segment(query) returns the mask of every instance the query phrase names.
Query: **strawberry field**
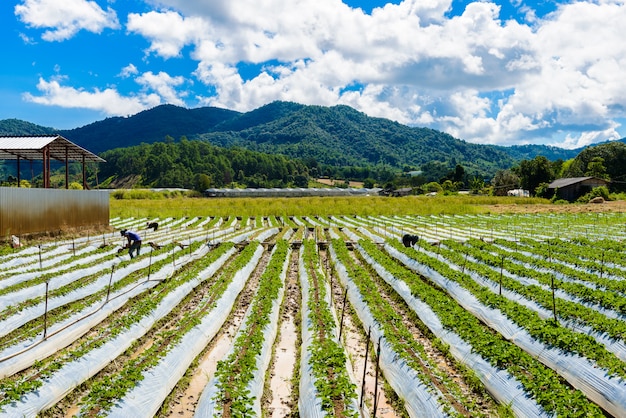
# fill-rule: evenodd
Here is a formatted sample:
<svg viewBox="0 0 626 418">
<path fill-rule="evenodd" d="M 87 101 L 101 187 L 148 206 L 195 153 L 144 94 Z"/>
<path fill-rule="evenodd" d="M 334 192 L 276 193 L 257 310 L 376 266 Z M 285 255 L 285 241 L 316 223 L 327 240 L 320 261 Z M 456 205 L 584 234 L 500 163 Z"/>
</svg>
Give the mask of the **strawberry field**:
<svg viewBox="0 0 626 418">
<path fill-rule="evenodd" d="M 581 214 L 388 216 L 114 218 L 111 233 L 46 241 L 5 252 L 0 258 L 0 416 L 232 417 L 374 417 L 584 417 L 626 417 L 626 215 L 619 213 L 586 213 Z M 130 259 L 118 230 L 129 228 L 144 238 L 140 256 Z M 414 245 L 403 246 L 404 235 L 419 237 Z M 147 223 L 157 221 L 158 229 L 146 229 Z"/>
</svg>

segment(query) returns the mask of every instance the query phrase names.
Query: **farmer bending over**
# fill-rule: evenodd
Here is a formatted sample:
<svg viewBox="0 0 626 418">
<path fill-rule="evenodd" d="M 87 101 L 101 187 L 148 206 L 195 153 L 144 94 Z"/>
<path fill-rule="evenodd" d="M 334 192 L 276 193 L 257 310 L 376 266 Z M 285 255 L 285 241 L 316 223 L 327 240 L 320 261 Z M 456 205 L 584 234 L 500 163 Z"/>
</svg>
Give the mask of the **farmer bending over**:
<svg viewBox="0 0 626 418">
<path fill-rule="evenodd" d="M 141 237 L 137 233 L 124 229 L 120 231 L 122 236 L 126 237 L 128 241 L 127 246 L 131 260 L 133 257 L 133 252 L 136 251 L 136 256 L 138 256 L 140 252 L 141 242 Z"/>
</svg>

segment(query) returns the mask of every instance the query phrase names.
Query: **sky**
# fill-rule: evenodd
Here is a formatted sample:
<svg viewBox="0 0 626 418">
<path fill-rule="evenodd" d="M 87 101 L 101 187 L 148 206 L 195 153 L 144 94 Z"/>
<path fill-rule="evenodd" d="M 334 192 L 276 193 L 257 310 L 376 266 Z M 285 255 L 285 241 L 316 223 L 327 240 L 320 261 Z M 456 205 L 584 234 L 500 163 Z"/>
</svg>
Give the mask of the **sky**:
<svg viewBox="0 0 626 418">
<path fill-rule="evenodd" d="M 246 112 L 277 100 L 324 106 L 347 105 L 371 116 L 390 119 L 406 125 L 433 128 L 472 143 L 507 145 L 542 144 L 573 148 L 626 137 L 626 47 L 623 30 L 626 20 L 626 0 L 505 0 L 500 2 L 444 0 L 94 0 L 3 0 L 0 5 L 0 30 L 3 60 L 0 70 L 0 120 L 15 118 L 58 129 L 71 129 L 113 116 L 129 116 L 165 103 L 190 108 L 212 106 Z"/>
</svg>

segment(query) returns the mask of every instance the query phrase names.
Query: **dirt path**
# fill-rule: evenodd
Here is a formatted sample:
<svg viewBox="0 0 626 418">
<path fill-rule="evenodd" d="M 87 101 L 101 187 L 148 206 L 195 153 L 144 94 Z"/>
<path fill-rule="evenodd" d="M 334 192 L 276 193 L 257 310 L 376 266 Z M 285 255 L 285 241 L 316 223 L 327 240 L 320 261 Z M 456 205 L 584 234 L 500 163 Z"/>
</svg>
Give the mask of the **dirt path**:
<svg viewBox="0 0 626 418">
<path fill-rule="evenodd" d="M 286 289 L 281 317 L 278 339 L 269 373 L 269 392 L 263 401 L 264 408 L 267 412 L 268 416 L 272 418 L 281 418 L 293 416 L 294 405 L 295 401 L 293 394 L 292 380 L 297 367 L 298 351 L 300 347 L 298 329 L 301 297 L 298 282 L 298 250 L 293 250 L 286 281 Z"/>
<path fill-rule="evenodd" d="M 397 295 L 393 289 L 372 271 L 372 276 L 379 292 L 383 298 L 396 312 L 402 320 L 403 324 L 409 331 L 414 339 L 424 350 L 429 361 L 419 360 L 423 365 L 423 371 L 433 383 L 450 402 L 458 414 L 470 417 L 472 412 L 467 410 L 465 406 L 457 402 L 458 398 L 472 399 L 475 406 L 474 412 L 478 411 L 483 416 L 490 416 L 497 408 L 495 401 L 485 393 L 478 393 L 472 389 L 472 383 L 467 381 L 459 365 L 432 343 L 435 339 L 428 329 L 423 325 L 416 314 Z M 453 381 L 456 387 L 456 393 L 449 390 L 451 383 L 444 383 L 443 380 Z M 365 266 L 365 262 L 353 252 L 354 259 Z M 438 370 L 430 371 L 435 368 Z"/>
<path fill-rule="evenodd" d="M 337 277 L 332 277 L 332 286 L 333 306 L 340 321 L 342 337 L 342 342 L 347 353 L 352 367 L 352 373 L 356 380 L 359 404 L 372 413 L 374 404 L 374 395 L 376 391 L 378 399 L 376 416 L 383 418 L 394 418 L 400 416 L 388 400 L 384 390 L 385 380 L 380 371 L 378 377 L 378 385 L 376 389 L 376 377 L 375 348 L 373 344 L 369 344 L 369 351 L 366 347 L 367 334 L 347 301 L 344 308 L 344 301 L 345 291 L 340 285 Z M 332 272 L 328 264 L 328 254 L 326 250 L 320 250 L 320 263 L 325 267 L 327 275 L 331 276 Z M 365 380 L 362 379 L 365 367 Z"/>
<path fill-rule="evenodd" d="M 209 346 L 204 350 L 196 367 L 185 375 L 190 383 L 184 387 L 175 388 L 169 398 L 169 402 L 162 407 L 159 416 L 165 417 L 192 418 L 198 401 L 206 385 L 213 377 L 216 371 L 218 361 L 222 360 L 227 354 L 239 329 L 243 323 L 244 316 L 253 299 L 259 284 L 259 280 L 265 269 L 270 259 L 270 253 L 265 251 L 255 270 L 248 280 L 244 289 L 239 295 L 227 320 Z"/>
</svg>

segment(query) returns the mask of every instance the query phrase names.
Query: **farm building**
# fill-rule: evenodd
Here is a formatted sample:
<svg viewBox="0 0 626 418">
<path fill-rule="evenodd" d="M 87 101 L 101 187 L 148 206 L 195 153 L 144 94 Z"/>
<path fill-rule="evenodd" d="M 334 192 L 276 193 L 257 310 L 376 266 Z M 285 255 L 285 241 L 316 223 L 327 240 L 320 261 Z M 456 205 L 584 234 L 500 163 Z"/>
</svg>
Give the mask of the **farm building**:
<svg viewBox="0 0 626 418">
<path fill-rule="evenodd" d="M 564 178 L 558 179 L 549 184 L 548 188 L 553 196 L 556 195 L 559 199 L 563 199 L 572 202 L 589 192 L 594 188 L 608 185 L 608 181 L 594 177 L 576 177 L 574 178 Z"/>
<path fill-rule="evenodd" d="M 507 196 L 522 197 L 529 197 L 530 195 L 529 191 L 528 190 L 520 189 L 513 189 L 507 191 Z"/>
<path fill-rule="evenodd" d="M 0 187 L 0 239 L 27 234 L 53 232 L 73 228 L 109 225 L 109 196 L 107 191 L 89 191 L 87 185 L 84 164 L 104 162 L 103 159 L 59 135 L 48 135 L 44 136 L 0 136 L 0 160 L 15 162 L 15 169 L 18 187 Z M 82 178 L 83 190 L 68 190 L 50 189 L 50 179 L 51 171 L 50 164 L 52 159 L 65 164 L 65 189 L 69 189 L 69 162 L 78 162 L 82 164 Z M 28 164 L 31 170 L 41 171 L 43 175 L 43 188 L 20 188 L 23 164 Z"/>
<path fill-rule="evenodd" d="M 205 197 L 296 197 L 319 196 L 355 196 L 376 195 L 380 189 L 350 188 L 256 188 L 234 189 L 221 189 L 211 188 L 204 191 Z"/>
</svg>

